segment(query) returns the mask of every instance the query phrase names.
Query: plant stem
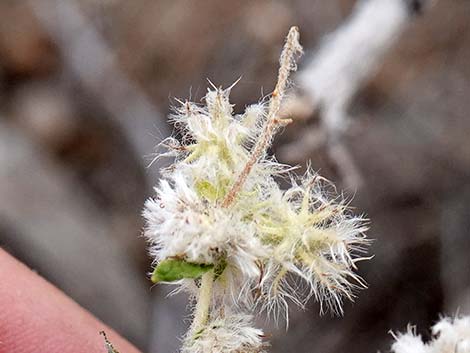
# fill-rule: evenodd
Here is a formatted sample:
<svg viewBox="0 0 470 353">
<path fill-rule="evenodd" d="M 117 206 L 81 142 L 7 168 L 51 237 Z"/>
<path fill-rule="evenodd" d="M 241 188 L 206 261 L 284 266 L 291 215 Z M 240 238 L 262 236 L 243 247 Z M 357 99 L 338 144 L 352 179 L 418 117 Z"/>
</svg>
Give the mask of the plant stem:
<svg viewBox="0 0 470 353">
<path fill-rule="evenodd" d="M 201 283 L 197 302 L 193 322 L 191 327 L 191 331 L 193 336 L 199 333 L 207 322 L 209 317 L 209 313 L 212 296 L 212 291 L 214 276 L 214 271 L 212 270 L 205 273 L 201 278 Z"/>
<path fill-rule="evenodd" d="M 235 199 L 236 195 L 242 187 L 253 167 L 258 161 L 268 148 L 277 129 L 280 126 L 286 125 L 292 121 L 289 119 L 279 119 L 276 117 L 279 111 L 285 92 L 290 72 L 296 70 L 295 59 L 296 54 L 303 52 L 299 42 L 299 32 L 297 27 L 292 27 L 287 36 L 285 45 L 281 54 L 279 71 L 278 76 L 278 80 L 272 95 L 270 102 L 266 121 L 262 132 L 255 145 L 251 156 L 225 198 L 222 203 L 223 208 L 229 207 Z"/>
</svg>

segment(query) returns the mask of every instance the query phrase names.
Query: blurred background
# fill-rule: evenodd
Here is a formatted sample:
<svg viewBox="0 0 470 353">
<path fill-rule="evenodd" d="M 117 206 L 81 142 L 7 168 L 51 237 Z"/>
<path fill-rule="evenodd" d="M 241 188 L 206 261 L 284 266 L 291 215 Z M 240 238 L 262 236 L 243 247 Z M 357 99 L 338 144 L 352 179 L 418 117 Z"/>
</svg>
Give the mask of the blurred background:
<svg viewBox="0 0 470 353">
<path fill-rule="evenodd" d="M 143 241 L 141 210 L 158 179 L 158 163 L 148 167 L 156 145 L 173 131 L 166 119 L 175 98 L 202 100 L 210 80 L 225 88 L 241 77 L 231 96 L 237 112 L 271 92 L 276 78 L 278 56 L 289 26 L 299 25 L 304 51 L 284 113 L 295 120 L 277 137 L 273 150 L 281 162 L 312 167 L 336 183 L 352 201 L 352 205 L 371 219 L 372 259 L 359 267 L 370 288 L 359 293 L 355 303 L 346 303 L 344 317 L 318 316 L 319 305 L 312 302 L 305 311 L 291 309 L 289 330 L 259 318 L 272 343 L 271 352 L 386 352 L 392 340 L 389 330 L 405 330 L 408 323 L 416 324 L 420 333 L 429 338 L 428 328 L 442 314 L 470 313 L 470 18 L 469 0 L 328 0 L 259 1 L 179 0 L 0 0 L 0 244 L 146 352 L 175 353 L 188 319 L 184 295 L 166 299 L 167 287 L 152 287 L 147 275 L 151 265 Z"/>
</svg>

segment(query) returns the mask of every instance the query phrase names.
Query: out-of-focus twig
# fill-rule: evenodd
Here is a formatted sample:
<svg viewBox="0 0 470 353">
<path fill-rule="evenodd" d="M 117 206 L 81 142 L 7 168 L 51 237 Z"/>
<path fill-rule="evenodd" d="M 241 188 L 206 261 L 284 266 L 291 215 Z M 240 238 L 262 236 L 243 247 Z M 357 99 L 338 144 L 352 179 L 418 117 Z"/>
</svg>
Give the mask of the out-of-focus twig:
<svg viewBox="0 0 470 353">
<path fill-rule="evenodd" d="M 77 3 L 73 0 L 66 1 L 56 0 L 31 0 L 30 3 L 40 21 L 55 41 L 61 51 L 66 67 L 97 100 L 108 111 L 110 116 L 120 127 L 145 167 L 143 157 L 150 154 L 161 139 L 154 136 L 165 137 L 169 131 L 160 113 L 139 88 L 119 67 L 114 53 L 104 39 L 82 13 Z M 153 186 L 159 167 L 150 168 L 149 175 L 153 180 L 148 184 Z"/>
<path fill-rule="evenodd" d="M 142 164 L 143 170 L 148 164 L 143 157 L 151 154 L 158 143 L 170 133 L 166 124 L 160 113 L 139 88 L 119 67 L 116 57 L 113 51 L 93 25 L 83 14 L 76 0 L 30 0 L 29 2 L 43 26 L 47 29 L 50 35 L 56 42 L 63 56 L 65 67 L 96 99 L 108 111 L 109 115 L 121 128 Z M 164 325 L 170 327 L 170 332 L 174 332 L 178 326 L 177 317 L 169 315 L 165 316 L 155 315 L 156 326 Z M 159 165 L 153 165 L 147 172 L 147 186 L 155 185 L 158 177 Z M 184 305 L 175 305 L 173 309 L 177 311 L 184 311 Z M 159 347 L 165 347 L 166 343 L 162 341 Z M 167 341 L 172 341 L 167 337 Z"/>
<path fill-rule="evenodd" d="M 368 0 L 358 2 L 349 19 L 333 33 L 325 37 L 321 45 L 311 59 L 297 75 L 297 81 L 309 100 L 309 104 L 313 105 L 320 115 L 320 124 L 321 134 L 314 133 L 310 130 L 304 132 L 302 137 L 294 144 L 285 148 L 284 153 L 288 154 L 288 150 L 306 150 L 302 145 L 307 145 L 310 149 L 325 144 L 330 158 L 334 162 L 345 185 L 354 189 L 361 186 L 361 177 L 343 141 L 343 137 L 348 129 L 349 121 L 347 114 L 347 109 L 352 99 L 358 90 L 371 75 L 375 72 L 388 49 L 394 44 L 399 35 L 416 12 L 422 10 L 431 1 L 387 0 Z M 316 141 L 312 136 L 320 137 L 321 141 Z"/>
<path fill-rule="evenodd" d="M 38 270 L 47 275 L 50 280 L 101 318 L 105 318 L 119 331 L 128 333 L 131 339 L 140 343 L 144 340 L 150 302 L 147 290 L 135 264 L 128 257 L 125 249 L 113 240 L 114 236 L 112 227 L 73 177 L 66 172 L 17 129 L 0 122 L 0 227 L 12 230 L 2 232 L 1 243 L 6 244 Z"/>
</svg>

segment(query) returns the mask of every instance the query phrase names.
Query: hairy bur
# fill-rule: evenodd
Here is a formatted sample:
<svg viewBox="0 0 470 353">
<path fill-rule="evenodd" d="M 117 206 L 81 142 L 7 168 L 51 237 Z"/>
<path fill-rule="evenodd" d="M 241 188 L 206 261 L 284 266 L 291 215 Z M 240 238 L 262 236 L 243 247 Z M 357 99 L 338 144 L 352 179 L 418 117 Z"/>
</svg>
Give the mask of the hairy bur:
<svg viewBox="0 0 470 353">
<path fill-rule="evenodd" d="M 326 180 L 310 170 L 302 178 L 293 174 L 292 167 L 281 164 L 266 153 L 276 132 L 292 120 L 277 117 L 289 82 L 289 74 L 296 69 L 295 59 L 302 51 L 297 27 L 291 27 L 280 58 L 278 81 L 269 101 L 247 107 L 244 114 L 234 115 L 229 99 L 230 90 L 214 87 L 207 92 L 205 106 L 183 101 L 171 117 L 182 133 L 181 141 L 171 137 L 162 142 L 165 151 L 156 157 L 169 156 L 174 157 L 174 163 L 163 171 L 163 178 L 155 189 L 156 197 L 147 200 L 143 214 L 147 222 L 145 232 L 155 264 L 152 281 L 174 283 L 178 291 L 183 290 L 190 293 L 194 301 L 193 322 L 183 341 L 182 353 L 215 352 L 261 352 L 266 348 L 263 332 L 253 326 L 253 312 L 265 310 L 276 317 L 288 315 L 287 305 L 290 301 L 302 307 L 312 296 L 321 303 L 321 311 L 327 308 L 341 314 L 343 297 L 353 300 L 355 289 L 365 287 L 365 283 L 354 271 L 358 261 L 366 259 L 365 253 L 369 240 L 365 237 L 366 221 L 362 216 L 354 216 L 344 200 Z M 290 180 L 292 186 L 285 191 L 276 183 L 279 178 Z"/>
</svg>

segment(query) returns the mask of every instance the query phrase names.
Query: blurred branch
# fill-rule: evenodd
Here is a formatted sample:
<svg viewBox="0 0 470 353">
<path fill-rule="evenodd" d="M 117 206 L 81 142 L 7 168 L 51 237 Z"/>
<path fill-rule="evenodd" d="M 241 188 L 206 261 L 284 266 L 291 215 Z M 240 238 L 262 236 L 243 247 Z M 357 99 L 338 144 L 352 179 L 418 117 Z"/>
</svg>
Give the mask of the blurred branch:
<svg viewBox="0 0 470 353">
<path fill-rule="evenodd" d="M 140 158 L 143 168 L 148 167 L 142 158 L 152 153 L 155 147 L 162 139 L 170 134 L 164 119 L 154 106 L 150 103 L 141 90 L 119 68 L 115 55 L 102 37 L 82 13 L 76 1 L 72 0 L 30 0 L 30 3 L 39 19 L 60 48 L 67 68 L 80 80 L 81 84 L 100 101 L 110 114 L 111 118 L 119 125 Z M 181 305 L 182 299 L 173 301 L 170 305 L 165 303 L 165 307 L 171 307 L 172 312 L 164 314 L 165 308 L 159 305 L 160 299 L 165 295 L 158 290 L 156 305 L 159 311 L 154 316 L 154 325 L 158 328 L 157 337 L 160 333 L 166 333 L 164 339 L 159 342 L 159 348 L 163 351 L 170 351 L 170 347 L 178 343 L 175 332 L 184 332 L 178 316 L 173 314 L 178 311 L 184 311 L 185 305 Z M 148 186 L 155 185 L 158 179 L 158 161 L 148 171 Z M 159 138 L 154 137 L 155 133 L 159 134 Z M 168 332 L 173 334 L 168 336 Z"/>
<path fill-rule="evenodd" d="M 162 137 L 168 136 L 169 130 L 160 113 L 137 86 L 119 67 L 115 55 L 104 39 L 82 13 L 77 3 L 73 0 L 64 1 L 58 0 L 31 0 L 30 4 L 41 23 L 45 27 L 60 49 L 67 69 L 80 80 L 81 84 L 100 102 L 109 113 L 111 118 L 119 125 L 138 156 L 144 168 L 147 167 L 142 158 L 151 153 L 162 138 L 155 137 L 153 133 L 158 133 Z M 150 171 L 149 185 L 154 185 L 158 173 L 158 167 L 153 167 Z"/>
<path fill-rule="evenodd" d="M 410 14 L 407 4 L 404 0 L 369 0 L 367 1 L 359 1 L 349 19 L 333 33 L 327 36 L 313 57 L 305 66 L 298 76 L 298 80 L 304 90 L 320 108 L 325 111 L 324 124 L 329 131 L 342 131 L 345 115 L 344 111 L 353 96 L 364 82 L 370 77 L 379 65 L 386 51 L 393 45 L 410 18 Z M 338 115 L 332 113 L 332 110 L 338 110 Z"/>
<path fill-rule="evenodd" d="M 325 37 L 321 45 L 297 76 L 297 81 L 306 95 L 303 99 L 304 103 L 316 108 L 320 115 L 321 133 L 309 131 L 304 132 L 302 137 L 292 145 L 284 147 L 284 153 L 289 155 L 289 150 L 302 150 L 315 148 L 321 145 L 326 145 L 330 159 L 334 162 L 345 185 L 354 189 L 360 187 L 362 182 L 361 177 L 342 139 L 349 128 L 349 120 L 347 114 L 347 109 L 352 99 L 359 89 L 375 72 L 387 51 L 394 43 L 415 13 L 422 10 L 430 1 L 386 0 L 368 0 L 358 2 L 349 19 L 333 33 Z"/>
<path fill-rule="evenodd" d="M 142 343 L 145 338 L 149 304 L 149 296 L 144 284 L 143 276 L 139 276 L 137 267 L 127 255 L 126 249 L 115 241 L 112 225 L 105 219 L 78 183 L 34 144 L 14 128 L 0 122 L 0 227 L 8 230 L 2 233 L 2 242 L 10 247 L 24 259 L 76 300 L 103 319 L 107 318 L 117 330 L 129 334 L 132 340 Z"/>
</svg>

